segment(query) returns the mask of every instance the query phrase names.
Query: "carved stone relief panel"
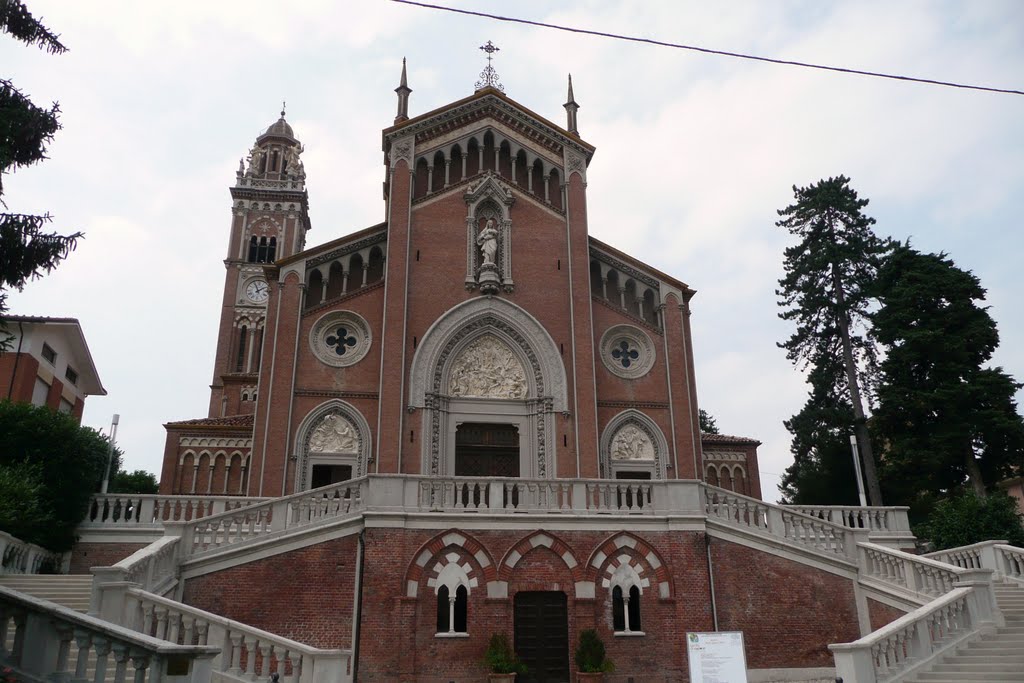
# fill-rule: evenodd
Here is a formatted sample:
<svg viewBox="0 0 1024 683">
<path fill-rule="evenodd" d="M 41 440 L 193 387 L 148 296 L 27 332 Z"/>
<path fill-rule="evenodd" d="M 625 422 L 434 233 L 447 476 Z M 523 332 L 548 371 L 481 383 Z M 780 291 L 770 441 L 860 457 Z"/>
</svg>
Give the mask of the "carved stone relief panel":
<svg viewBox="0 0 1024 683">
<path fill-rule="evenodd" d="M 360 441 L 358 432 L 353 424 L 346 418 L 339 414 L 327 414 L 313 431 L 309 440 L 309 453 L 359 454 L 360 449 Z"/>
<path fill-rule="evenodd" d="M 478 338 L 468 345 L 453 362 L 449 382 L 449 394 L 454 397 L 469 397 L 515 399 L 525 398 L 528 387 L 524 368 L 510 348 L 495 336 L 488 334 Z"/>
<path fill-rule="evenodd" d="M 653 462 L 655 458 L 655 448 L 649 436 L 635 424 L 630 423 L 623 426 L 617 431 L 611 442 L 610 456 L 613 461 L 648 461 Z"/>
</svg>

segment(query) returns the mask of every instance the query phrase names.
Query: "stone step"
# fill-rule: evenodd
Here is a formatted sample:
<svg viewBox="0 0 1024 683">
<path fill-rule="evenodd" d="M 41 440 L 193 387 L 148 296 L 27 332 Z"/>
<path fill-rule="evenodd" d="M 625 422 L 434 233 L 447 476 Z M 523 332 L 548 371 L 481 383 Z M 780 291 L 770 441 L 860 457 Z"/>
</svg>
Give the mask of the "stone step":
<svg viewBox="0 0 1024 683">
<path fill-rule="evenodd" d="M 1011 661 L 1004 661 L 1001 659 L 993 659 L 987 662 L 979 661 L 961 661 L 959 656 L 955 656 L 950 659 L 938 664 L 930 670 L 935 673 L 950 672 L 971 672 L 975 673 L 1004 672 L 1017 672 L 1019 676 L 1021 668 L 1018 663 Z"/>
<path fill-rule="evenodd" d="M 74 576 L 64 575 L 6 575 L 0 577 L 0 585 L 43 599 L 50 601 L 80 612 L 87 612 L 90 606 L 92 577 L 78 575 Z"/>
<path fill-rule="evenodd" d="M 927 672 L 919 674 L 912 680 L 921 683 L 984 683 L 988 681 L 1012 681 L 1019 683 L 1023 679 L 1020 671 L 1013 672 Z"/>
</svg>

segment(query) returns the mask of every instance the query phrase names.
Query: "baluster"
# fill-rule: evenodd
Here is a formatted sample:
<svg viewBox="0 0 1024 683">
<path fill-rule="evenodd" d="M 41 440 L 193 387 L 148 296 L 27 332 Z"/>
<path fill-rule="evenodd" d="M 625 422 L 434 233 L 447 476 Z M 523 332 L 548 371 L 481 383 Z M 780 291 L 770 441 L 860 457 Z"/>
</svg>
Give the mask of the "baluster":
<svg viewBox="0 0 1024 683">
<path fill-rule="evenodd" d="M 196 618 L 191 615 L 181 614 L 182 636 L 182 645 L 193 645 Z"/>
<path fill-rule="evenodd" d="M 261 658 L 261 673 L 263 678 L 269 678 L 271 665 L 271 657 L 274 651 L 273 644 L 265 643 L 260 642 L 258 646 Z M 253 667 L 253 679 L 256 679 L 255 667 Z"/>
<path fill-rule="evenodd" d="M 89 657 L 89 653 L 92 641 L 90 633 L 80 630 L 75 630 L 74 637 L 78 650 L 74 679 L 81 681 L 86 680 L 87 666 Z M 18 655 L 17 638 L 14 652 Z"/>
<path fill-rule="evenodd" d="M 133 683 L 145 683 L 146 673 L 150 663 L 149 655 L 141 654 L 134 654 L 130 656 L 135 669 L 134 674 Z"/>
<path fill-rule="evenodd" d="M 125 683 L 126 672 L 127 668 L 127 663 L 129 659 L 129 649 L 127 645 L 122 643 L 113 643 L 112 649 L 115 666 L 114 683 Z M 58 676 L 53 680 L 61 680 Z"/>
<path fill-rule="evenodd" d="M 162 606 L 155 607 L 156 627 L 155 637 L 162 640 L 166 639 L 167 620 L 168 612 L 167 608 Z"/>
<path fill-rule="evenodd" d="M 300 678 L 302 657 L 300 653 L 287 652 L 287 657 L 291 670 L 291 674 L 285 679 L 285 683 L 299 683 Z"/>
<path fill-rule="evenodd" d="M 253 636 L 243 636 L 243 643 L 245 648 L 246 660 L 246 665 L 241 672 L 244 674 L 249 674 L 251 680 L 256 680 L 257 676 L 256 661 L 256 646 L 259 641 Z"/>
<path fill-rule="evenodd" d="M 228 635 L 231 645 L 231 653 L 230 660 L 231 664 L 228 673 L 237 677 L 242 673 L 241 666 L 241 650 L 243 637 L 241 633 L 230 632 Z"/>
<path fill-rule="evenodd" d="M 165 639 L 173 643 L 178 644 L 178 639 L 180 631 L 181 621 L 181 615 L 177 613 L 168 613 L 168 637 Z"/>
<path fill-rule="evenodd" d="M 203 646 L 208 646 L 209 623 L 204 620 L 197 620 L 196 625 L 196 645 Z"/>
<path fill-rule="evenodd" d="M 106 678 L 107 658 L 110 652 L 110 642 L 103 638 L 93 638 L 93 645 L 96 657 L 93 683 L 104 683 Z"/>
</svg>

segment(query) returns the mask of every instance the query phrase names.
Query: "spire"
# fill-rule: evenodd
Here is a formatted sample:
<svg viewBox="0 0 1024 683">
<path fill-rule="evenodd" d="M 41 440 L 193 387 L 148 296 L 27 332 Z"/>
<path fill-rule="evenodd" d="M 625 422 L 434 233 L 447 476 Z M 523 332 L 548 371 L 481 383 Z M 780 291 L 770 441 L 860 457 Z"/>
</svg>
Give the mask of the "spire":
<svg viewBox="0 0 1024 683">
<path fill-rule="evenodd" d="M 394 90 L 398 95 L 398 109 L 395 121 L 396 124 L 408 120 L 408 105 L 409 95 L 412 91 L 408 86 L 407 81 L 406 60 L 403 56 L 402 72 L 399 87 Z"/>
<path fill-rule="evenodd" d="M 577 112 L 580 107 L 575 101 L 573 91 L 571 74 L 569 74 L 568 81 L 568 87 L 567 102 L 563 105 L 567 113 L 567 130 L 571 133 L 578 135 Z"/>
</svg>

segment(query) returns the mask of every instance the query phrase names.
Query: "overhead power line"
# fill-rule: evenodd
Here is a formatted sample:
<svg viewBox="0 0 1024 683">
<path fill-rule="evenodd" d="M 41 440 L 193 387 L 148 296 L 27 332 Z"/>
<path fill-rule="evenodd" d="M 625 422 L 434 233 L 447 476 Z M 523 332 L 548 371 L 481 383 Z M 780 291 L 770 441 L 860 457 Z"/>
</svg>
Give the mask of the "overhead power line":
<svg viewBox="0 0 1024 683">
<path fill-rule="evenodd" d="M 555 24 L 437 5 L 411 0 L 391 0 L 397 3 L 514 23 L 529 25 L 574 33 L 583 34 L 672 48 L 769 63 L 902 81 L 980 91 L 1018 95 L 1024 95 L 1024 91 L 1018 90 L 989 87 L 861 70 L 856 69 L 765 57 L 674 43 L 652 39 L 611 33 Z"/>
</svg>

